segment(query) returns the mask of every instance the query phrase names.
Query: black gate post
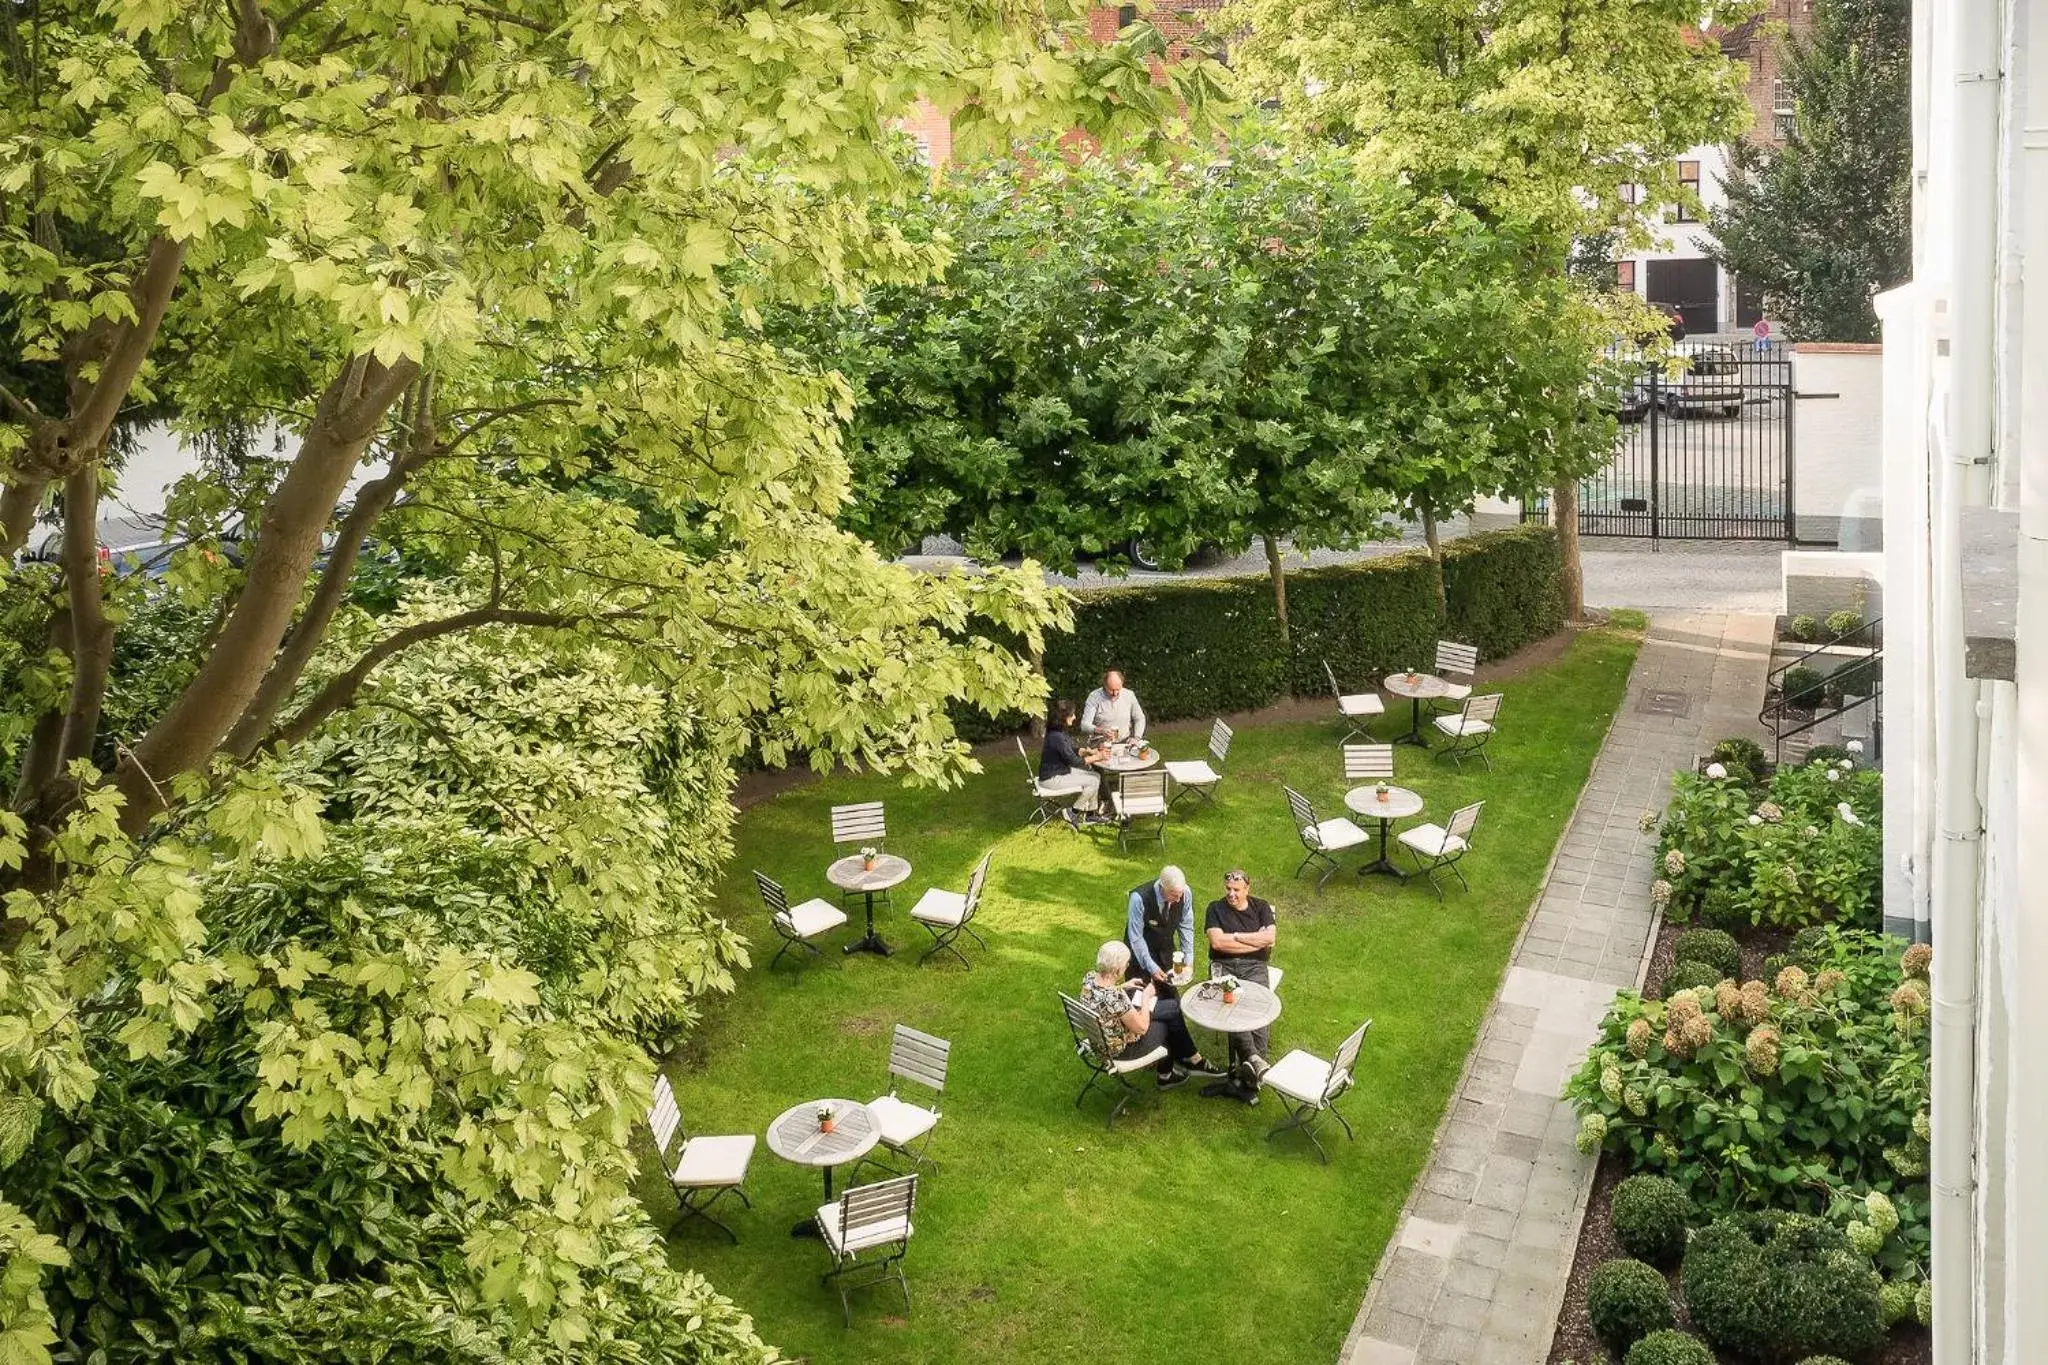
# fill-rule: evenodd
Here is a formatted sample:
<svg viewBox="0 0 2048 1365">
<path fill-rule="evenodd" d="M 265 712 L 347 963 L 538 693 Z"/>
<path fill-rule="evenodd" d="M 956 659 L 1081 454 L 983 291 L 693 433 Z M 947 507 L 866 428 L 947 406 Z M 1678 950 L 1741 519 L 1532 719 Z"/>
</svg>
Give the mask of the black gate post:
<svg viewBox="0 0 2048 1365">
<path fill-rule="evenodd" d="M 1781 391 L 1783 396 L 1781 401 L 1784 460 L 1783 496 L 1784 502 L 1784 530 L 1788 545 L 1798 544 L 1795 490 L 1796 415 L 1795 410 L 1796 394 L 1788 363 L 1786 380 Z"/>
<path fill-rule="evenodd" d="M 1649 494 L 1650 532 L 1653 543 L 1660 539 L 1660 480 L 1659 441 L 1662 412 L 1659 391 L 1662 367 L 1653 362 L 1650 369 L 1649 406 L 1646 418 L 1649 424 L 1649 464 L 1650 486 Z"/>
</svg>

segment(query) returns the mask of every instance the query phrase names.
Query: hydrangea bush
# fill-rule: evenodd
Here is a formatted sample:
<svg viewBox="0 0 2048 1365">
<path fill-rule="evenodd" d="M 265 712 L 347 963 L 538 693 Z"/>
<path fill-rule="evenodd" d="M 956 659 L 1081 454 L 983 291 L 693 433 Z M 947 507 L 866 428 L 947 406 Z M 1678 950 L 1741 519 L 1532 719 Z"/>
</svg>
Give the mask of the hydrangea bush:
<svg viewBox="0 0 2048 1365">
<path fill-rule="evenodd" d="M 1580 1118 L 1580 1150 L 1616 1152 L 1632 1169 L 1667 1175 L 1708 1216 L 1744 1210 L 1792 1210 L 1827 1218 L 1887 1279 L 1908 1283 L 1924 1274 L 1928 1236 L 1928 948 L 1832 925 L 1801 932 L 1774 978 L 1678 991 L 1661 1003 L 1623 992 L 1603 1023 L 1600 1039 L 1565 1089 Z"/>
<path fill-rule="evenodd" d="M 1846 756 L 1778 770 L 1761 786 L 1747 780 L 1749 769 L 1716 762 L 1700 774 L 1680 773 L 1674 779 L 1674 797 L 1661 824 L 1653 895 L 1672 919 L 1702 919 L 1712 927 L 1760 926 L 1795 928 L 1827 921 L 1875 929 L 1881 914 L 1881 779 Z"/>
</svg>

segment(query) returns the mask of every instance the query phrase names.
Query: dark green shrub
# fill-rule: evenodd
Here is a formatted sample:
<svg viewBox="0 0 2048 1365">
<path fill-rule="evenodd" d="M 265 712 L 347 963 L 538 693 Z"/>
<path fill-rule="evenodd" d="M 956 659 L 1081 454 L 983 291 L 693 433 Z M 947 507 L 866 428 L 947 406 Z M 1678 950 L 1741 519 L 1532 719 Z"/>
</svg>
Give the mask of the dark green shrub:
<svg viewBox="0 0 2048 1365">
<path fill-rule="evenodd" d="M 1864 618 L 1860 612 L 1848 608 L 1830 613 L 1825 617 L 1824 624 L 1829 637 L 1839 638 L 1860 630 L 1864 624 Z"/>
<path fill-rule="evenodd" d="M 1867 1259 L 1851 1252 L 1841 1231 L 1818 1218 L 1797 1214 L 1759 1213 L 1724 1217 L 1693 1237 L 1683 1260 L 1683 1284 L 1691 1322 L 1717 1347 L 1766 1360 L 1789 1360 L 1822 1352 L 1854 1358 L 1873 1348 L 1882 1337 L 1879 1277 Z"/>
<path fill-rule="evenodd" d="M 1178 580 L 1076 592 L 1074 631 L 1046 639 L 1043 665 L 1054 696 L 1082 700 L 1111 666 L 1124 670 L 1152 722 L 1204 717 L 1265 707 L 1291 696 L 1327 696 L 1326 659 L 1346 688 L 1370 689 L 1396 668 L 1432 668 L 1437 639 L 1455 639 L 1477 645 L 1482 660 L 1504 657 L 1563 628 L 1561 569 L 1557 539 L 1550 527 L 1527 526 L 1463 537 L 1444 546 L 1445 613 L 1437 609 L 1433 565 L 1420 551 L 1289 574 L 1287 587 L 1291 650 L 1281 642 L 1270 579 L 1260 576 Z"/>
<path fill-rule="evenodd" d="M 1818 669 L 1805 665 L 1798 665 L 1787 670 L 1780 678 L 1781 694 L 1786 706 L 1805 709 L 1818 705 L 1821 700 L 1826 677 Z"/>
<path fill-rule="evenodd" d="M 1766 754 L 1760 744 L 1747 738 L 1729 738 L 1717 743 L 1709 755 L 1709 761 L 1722 763 L 1733 777 L 1753 783 L 1760 783 L 1768 777 L 1769 765 Z"/>
<path fill-rule="evenodd" d="M 1815 745 L 1808 751 L 1805 762 L 1809 764 L 1833 765 L 1845 760 L 1853 761 L 1854 757 L 1846 748 L 1836 745 Z"/>
<path fill-rule="evenodd" d="M 1693 1204 L 1681 1187 L 1666 1177 L 1653 1174 L 1634 1174 L 1616 1186 L 1611 1206 L 1611 1223 L 1619 1244 L 1633 1257 L 1659 1267 L 1676 1263 L 1684 1251 Z"/>
<path fill-rule="evenodd" d="M 1750 926 L 1753 922 L 1731 888 L 1724 886 L 1713 886 L 1707 890 L 1700 905 L 1699 920 L 1705 927 L 1724 930 Z"/>
<path fill-rule="evenodd" d="M 1804 643 L 1809 643 L 1818 641 L 1820 630 L 1820 622 L 1815 616 L 1808 614 L 1800 614 L 1792 617 L 1787 628 L 1791 639 Z"/>
<path fill-rule="evenodd" d="M 1703 986 L 1711 987 L 1719 983 L 1725 975 L 1710 964 L 1694 961 L 1676 963 L 1667 977 L 1663 994 L 1667 999 L 1678 992 Z"/>
<path fill-rule="evenodd" d="M 1796 1365 L 1850 1365 L 1848 1362 L 1837 1356 L 1824 1355 L 1808 1356 Z"/>
<path fill-rule="evenodd" d="M 1627 1354 L 1623 1365 L 1717 1365 L 1712 1351 L 1695 1336 L 1676 1330 L 1660 1330 L 1640 1339 Z"/>
<path fill-rule="evenodd" d="M 1851 662 L 1837 669 L 1829 676 L 1828 685 L 1840 694 L 1853 697 L 1866 697 L 1874 692 L 1881 678 L 1881 665 L 1868 658 Z"/>
<path fill-rule="evenodd" d="M 1704 928 L 1689 930 L 1679 935 L 1674 946 L 1675 962 L 1699 962 L 1713 967 L 1718 973 L 1716 980 L 1735 976 L 1740 969 L 1741 951 L 1733 937 L 1725 931 Z"/>
<path fill-rule="evenodd" d="M 1649 1333 L 1673 1326 L 1674 1314 L 1668 1286 L 1662 1274 L 1653 1267 L 1636 1259 L 1615 1259 L 1596 1267 L 1587 1284 L 1587 1311 L 1592 1328 L 1614 1351 L 1623 1351 Z"/>
</svg>

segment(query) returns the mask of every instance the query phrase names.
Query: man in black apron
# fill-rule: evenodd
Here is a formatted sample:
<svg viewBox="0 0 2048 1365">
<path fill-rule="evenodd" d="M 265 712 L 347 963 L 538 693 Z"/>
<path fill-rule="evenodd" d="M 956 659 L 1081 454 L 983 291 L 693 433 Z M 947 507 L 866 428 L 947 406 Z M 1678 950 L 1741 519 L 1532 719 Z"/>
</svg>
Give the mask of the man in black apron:
<svg viewBox="0 0 2048 1365">
<path fill-rule="evenodd" d="M 1193 964 L 1194 928 L 1192 897 L 1181 869 L 1171 865 L 1164 867 L 1157 879 L 1133 888 L 1128 897 L 1125 941 L 1131 952 L 1128 979 L 1151 981 L 1163 999 L 1177 998 L 1178 991 L 1171 977 L 1178 972 L 1184 972 Z"/>
</svg>

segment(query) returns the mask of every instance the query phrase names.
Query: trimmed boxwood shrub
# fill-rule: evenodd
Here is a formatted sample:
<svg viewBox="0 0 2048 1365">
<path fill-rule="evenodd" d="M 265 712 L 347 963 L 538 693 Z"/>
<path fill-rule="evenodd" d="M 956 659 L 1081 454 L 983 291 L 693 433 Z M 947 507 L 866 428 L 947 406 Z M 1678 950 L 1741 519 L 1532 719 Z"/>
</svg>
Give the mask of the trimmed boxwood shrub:
<svg viewBox="0 0 2048 1365">
<path fill-rule="evenodd" d="M 1674 943 L 1674 960 L 1679 963 L 1696 962 L 1708 965 L 1718 973 L 1716 980 L 1735 977 L 1740 969 L 1741 955 L 1739 946 L 1730 934 L 1716 929 L 1702 928 L 1689 930 L 1680 934 Z"/>
<path fill-rule="evenodd" d="M 1874 1347 L 1882 1338 L 1880 1279 L 1869 1260 L 1851 1251 L 1841 1230 L 1809 1215 L 1768 1212 L 1726 1216 L 1694 1236 L 1684 1256 L 1682 1277 L 1688 1311 L 1694 1326 L 1716 1347 L 1765 1360 L 1795 1360 L 1818 1353 L 1857 1358 Z"/>
<path fill-rule="evenodd" d="M 1825 619 L 1825 628 L 1830 636 L 1838 638 L 1860 630 L 1864 624 L 1863 613 L 1849 609 L 1843 609 L 1828 614 Z"/>
<path fill-rule="evenodd" d="M 1788 633 L 1791 639 L 1805 644 L 1817 641 L 1820 631 L 1820 622 L 1815 616 L 1808 614 L 1798 614 L 1791 618 L 1788 627 Z"/>
<path fill-rule="evenodd" d="M 1622 1181 L 1615 1189 L 1610 1211 L 1611 1223 L 1618 1242 L 1632 1257 L 1659 1266 L 1675 1264 L 1684 1252 L 1693 1205 L 1683 1189 L 1668 1177 L 1652 1174 L 1637 1174 Z"/>
<path fill-rule="evenodd" d="M 1549 527 L 1525 526 L 1467 536 L 1444 545 L 1445 613 L 1438 613 L 1432 565 L 1424 552 L 1401 553 L 1351 564 L 1291 572 L 1287 581 L 1291 649 L 1281 642 L 1270 579 L 1264 576 L 1188 579 L 1075 592 L 1074 630 L 1046 639 L 1044 665 L 1053 696 L 1082 701 L 1109 667 L 1121 668 L 1155 723 L 1257 709 L 1293 696 L 1327 697 L 1326 659 L 1345 688 L 1369 689 L 1396 668 L 1433 668 L 1436 640 L 1447 638 L 1475 644 L 1482 659 L 1497 659 L 1559 631 L 1565 622 L 1557 534 Z"/>
<path fill-rule="evenodd" d="M 1723 979 L 1725 975 L 1709 964 L 1692 961 L 1676 963 L 1666 980 L 1663 993 L 1666 1000 L 1680 991 L 1693 989 L 1701 986 L 1713 987 Z"/>
<path fill-rule="evenodd" d="M 1652 1333 L 1638 1341 L 1627 1353 L 1624 1365 L 1717 1365 L 1712 1351 L 1696 1337 L 1681 1331 L 1667 1329 Z"/>
<path fill-rule="evenodd" d="M 1849 1365 L 1849 1363 L 1836 1356 L 1811 1356 L 1797 1363 L 1797 1365 Z"/>
<path fill-rule="evenodd" d="M 1813 708 L 1822 702 L 1825 677 L 1818 669 L 1805 665 L 1797 665 L 1787 670 L 1780 678 L 1781 694 L 1786 707 Z"/>
<path fill-rule="evenodd" d="M 1675 1319 L 1669 1289 L 1662 1273 L 1639 1259 L 1618 1259 L 1605 1262 L 1594 1270 L 1587 1284 L 1587 1309 L 1591 1326 L 1604 1342 L 1620 1353 L 1650 1332 L 1671 1327 Z"/>
<path fill-rule="evenodd" d="M 1747 738 L 1731 737 L 1716 744 L 1709 754 L 1708 762 L 1721 763 L 1733 777 L 1755 786 L 1762 783 L 1769 777 L 1770 765 L 1761 744 Z"/>
</svg>

